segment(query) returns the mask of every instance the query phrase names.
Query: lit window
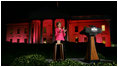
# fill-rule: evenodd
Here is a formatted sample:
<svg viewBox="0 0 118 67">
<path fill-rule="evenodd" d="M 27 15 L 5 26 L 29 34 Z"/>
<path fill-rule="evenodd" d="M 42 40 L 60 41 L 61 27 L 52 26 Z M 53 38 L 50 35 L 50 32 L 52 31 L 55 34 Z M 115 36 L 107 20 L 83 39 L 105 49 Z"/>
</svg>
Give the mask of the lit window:
<svg viewBox="0 0 118 67">
<path fill-rule="evenodd" d="M 105 25 L 100 26 L 102 27 L 102 31 L 105 31 Z"/>
<path fill-rule="evenodd" d="M 78 37 L 76 37 L 75 40 L 76 43 L 78 43 Z"/>
<path fill-rule="evenodd" d="M 78 26 L 75 26 L 75 32 L 78 32 Z"/>
<path fill-rule="evenodd" d="M 104 44 L 107 42 L 103 41 L 101 42 Z"/>
<path fill-rule="evenodd" d="M 44 27 L 44 33 L 46 33 L 46 27 Z"/>
<path fill-rule="evenodd" d="M 47 43 L 46 38 L 43 38 L 43 43 L 46 44 Z"/>
<path fill-rule="evenodd" d="M 102 43 L 105 44 L 106 43 L 105 38 L 106 37 L 102 37 Z"/>
</svg>

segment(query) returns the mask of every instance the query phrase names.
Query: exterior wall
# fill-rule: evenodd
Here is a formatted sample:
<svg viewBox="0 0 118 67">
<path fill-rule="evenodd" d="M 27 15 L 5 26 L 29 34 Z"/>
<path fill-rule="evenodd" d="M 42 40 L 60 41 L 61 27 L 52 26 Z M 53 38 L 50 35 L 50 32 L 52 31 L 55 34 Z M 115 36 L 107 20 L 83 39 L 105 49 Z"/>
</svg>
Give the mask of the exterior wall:
<svg viewBox="0 0 118 67">
<path fill-rule="evenodd" d="M 43 35 L 42 40 L 43 38 L 43 44 L 46 39 L 47 44 L 48 43 L 52 43 L 52 34 L 53 36 L 52 31 L 52 24 L 53 20 L 49 19 L 45 19 L 44 21 L 43 19 L 43 29 L 42 33 Z"/>
<path fill-rule="evenodd" d="M 99 28 L 101 28 L 101 25 L 105 25 L 105 31 L 104 31 L 101 33 L 97 35 L 96 36 L 96 42 L 99 43 L 103 43 L 103 39 L 102 39 L 104 36 L 105 40 L 105 45 L 106 47 L 110 47 L 111 45 L 110 36 L 109 23 L 107 20 L 69 20 L 68 24 L 69 22 L 69 41 L 72 42 L 76 42 L 75 39 L 78 38 L 78 42 L 85 42 L 85 38 L 87 38 L 87 36 L 79 33 L 83 30 L 85 26 L 88 27 L 89 25 L 93 25 Z M 75 32 L 75 26 L 79 27 L 78 28 L 78 32 Z"/>
<path fill-rule="evenodd" d="M 29 25 L 26 21 L 26 23 L 21 23 L 11 24 L 7 24 L 7 28 L 6 39 L 7 42 L 10 42 L 10 39 L 12 39 L 12 43 L 17 43 L 17 39 L 19 39 L 19 43 L 25 43 L 24 40 L 25 39 L 27 39 L 27 43 L 28 43 L 29 33 L 29 29 L 28 31 L 29 27 Z M 17 29 L 20 29 L 19 34 L 17 34 Z M 24 33 L 26 27 L 27 31 L 27 33 Z M 10 35 L 10 33 L 11 33 L 11 34 Z"/>
<path fill-rule="evenodd" d="M 41 33 L 40 35 L 41 27 L 41 21 L 39 20 L 32 20 L 31 27 L 31 43 L 35 44 L 40 43 L 40 37 Z"/>
<path fill-rule="evenodd" d="M 42 29 L 41 26 L 41 21 L 39 20 L 32 20 L 31 25 L 31 31 L 29 31 L 30 27 L 29 29 L 29 23 L 25 22 L 27 23 L 23 23 L 7 24 L 7 26 L 6 41 L 9 42 L 10 42 L 10 39 L 12 39 L 12 43 L 17 43 L 17 39 L 19 39 L 19 43 L 25 43 L 25 38 L 27 41 L 27 43 L 31 43 L 35 44 L 44 42 L 45 37 L 47 42 L 48 43 L 52 43 L 52 39 L 53 35 L 52 37 L 53 33 L 52 35 L 53 20 L 51 19 L 44 19 L 42 22 Z M 85 35 L 80 34 L 80 33 L 84 28 L 86 26 L 88 27 L 89 25 L 93 25 L 97 27 L 101 28 L 102 25 L 105 25 L 105 31 L 104 31 L 101 33 L 97 35 L 96 36 L 96 42 L 99 43 L 103 43 L 103 39 L 104 41 L 104 43 L 106 47 L 111 47 L 110 35 L 110 31 L 109 20 L 101 19 L 97 20 L 67 20 L 67 41 L 71 42 L 75 42 L 76 40 L 76 38 L 78 38 L 78 42 L 87 42 L 88 40 L 87 36 Z M 55 21 L 54 19 L 54 24 L 55 28 L 57 27 L 56 24 L 57 22 L 61 22 L 62 23 L 62 27 L 66 26 L 65 25 L 65 20 L 63 19 L 56 19 Z M 75 27 L 78 27 L 78 32 L 75 32 Z M 20 29 L 20 33 L 18 35 L 17 33 L 17 29 Z M 24 33 L 26 27 L 27 31 L 27 33 Z M 42 30 L 42 38 L 41 36 L 41 28 Z M 9 33 L 14 32 L 11 34 Z M 45 32 L 46 29 L 46 34 Z M 45 27 L 45 31 L 44 29 Z M 41 40 L 42 39 L 42 42 Z"/>
</svg>

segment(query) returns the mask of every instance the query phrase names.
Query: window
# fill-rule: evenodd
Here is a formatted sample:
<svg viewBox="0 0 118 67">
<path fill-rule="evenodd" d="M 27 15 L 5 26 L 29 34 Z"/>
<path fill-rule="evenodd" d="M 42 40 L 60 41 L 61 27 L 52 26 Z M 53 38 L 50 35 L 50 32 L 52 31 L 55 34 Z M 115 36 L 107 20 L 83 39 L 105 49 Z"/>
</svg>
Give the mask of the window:
<svg viewBox="0 0 118 67">
<path fill-rule="evenodd" d="M 19 43 L 20 39 L 17 39 L 17 43 Z"/>
<path fill-rule="evenodd" d="M 84 39 L 84 42 L 88 42 L 88 38 L 86 36 Z"/>
<path fill-rule="evenodd" d="M 10 29 L 10 34 L 13 34 L 13 29 Z"/>
<path fill-rule="evenodd" d="M 10 39 L 11 44 L 12 43 L 12 39 Z"/>
<path fill-rule="evenodd" d="M 46 44 L 47 43 L 46 38 L 43 38 L 43 43 Z"/>
<path fill-rule="evenodd" d="M 17 29 L 17 34 L 20 34 L 20 29 Z"/>
<path fill-rule="evenodd" d="M 27 39 L 24 39 L 24 43 L 27 43 Z"/>
<path fill-rule="evenodd" d="M 78 32 L 78 26 L 75 26 L 75 32 Z"/>
<path fill-rule="evenodd" d="M 102 37 L 102 43 L 105 44 L 106 43 L 105 38 L 106 37 Z"/>
<path fill-rule="evenodd" d="M 10 34 L 12 34 L 14 33 L 10 31 Z"/>
<path fill-rule="evenodd" d="M 25 28 L 24 33 L 27 33 L 27 28 Z"/>
<path fill-rule="evenodd" d="M 43 40 L 46 40 L 46 38 L 43 38 Z"/>
<path fill-rule="evenodd" d="M 46 27 L 44 27 L 43 32 L 46 33 Z"/>
<path fill-rule="evenodd" d="M 100 26 L 102 27 L 102 31 L 105 31 L 105 25 Z"/>
<path fill-rule="evenodd" d="M 75 40 L 76 43 L 78 43 L 78 37 L 76 37 Z"/>
</svg>

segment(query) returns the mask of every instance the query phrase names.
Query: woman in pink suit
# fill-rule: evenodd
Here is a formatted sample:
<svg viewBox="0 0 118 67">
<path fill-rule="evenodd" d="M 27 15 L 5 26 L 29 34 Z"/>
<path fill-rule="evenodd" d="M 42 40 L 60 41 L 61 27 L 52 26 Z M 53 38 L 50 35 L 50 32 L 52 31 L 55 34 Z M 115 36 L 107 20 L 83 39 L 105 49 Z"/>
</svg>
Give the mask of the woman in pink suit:
<svg viewBox="0 0 118 67">
<path fill-rule="evenodd" d="M 57 42 L 54 49 L 55 49 L 54 52 L 54 60 L 64 60 L 64 56 L 65 58 L 64 54 L 65 52 L 63 50 L 63 43 L 62 45 L 61 41 L 65 41 L 64 37 L 65 37 L 66 34 L 65 33 L 66 31 L 64 27 L 63 28 L 62 30 L 61 27 L 61 23 L 60 22 L 56 22 L 58 23 L 56 24 L 57 28 L 55 28 L 55 39 Z M 60 53 L 60 51 L 61 51 L 61 52 Z"/>
<path fill-rule="evenodd" d="M 60 45 L 61 41 L 65 41 L 64 37 L 66 36 L 66 33 L 65 33 L 67 30 L 66 31 L 64 26 L 62 30 L 61 27 L 61 23 L 59 22 L 57 22 L 56 26 L 58 27 L 56 28 L 55 29 L 55 39 L 57 42 L 58 45 L 59 43 Z"/>
</svg>

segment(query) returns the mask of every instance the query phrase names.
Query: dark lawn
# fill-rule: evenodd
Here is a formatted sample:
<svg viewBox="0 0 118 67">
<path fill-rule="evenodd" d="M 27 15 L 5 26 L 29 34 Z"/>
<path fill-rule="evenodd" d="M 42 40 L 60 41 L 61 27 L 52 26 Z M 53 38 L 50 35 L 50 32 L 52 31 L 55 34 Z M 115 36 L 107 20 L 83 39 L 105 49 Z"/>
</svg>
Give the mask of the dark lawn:
<svg viewBox="0 0 118 67">
<path fill-rule="evenodd" d="M 4 66 L 9 65 L 13 62 L 16 57 L 19 57 L 24 55 L 35 54 L 39 54 L 43 55 L 46 59 L 52 59 L 53 57 L 54 43 L 52 44 L 18 44 L 4 43 L 6 44 L 2 44 L 1 57 L 1 65 Z M 84 57 L 86 53 L 86 47 L 87 43 L 75 43 L 65 42 L 64 47 L 65 57 L 68 58 L 84 58 Z M 104 45 L 102 44 L 96 44 L 97 51 L 99 55 L 100 59 L 107 59 L 115 61 L 117 61 L 117 47 L 104 47 Z"/>
</svg>

